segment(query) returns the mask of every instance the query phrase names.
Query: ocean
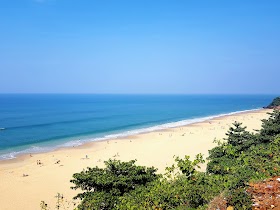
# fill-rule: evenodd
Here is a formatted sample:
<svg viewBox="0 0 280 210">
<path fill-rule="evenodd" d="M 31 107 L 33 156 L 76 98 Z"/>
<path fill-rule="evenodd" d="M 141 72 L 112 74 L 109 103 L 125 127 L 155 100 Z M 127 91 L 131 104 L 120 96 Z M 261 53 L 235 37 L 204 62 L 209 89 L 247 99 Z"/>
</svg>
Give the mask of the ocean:
<svg viewBox="0 0 280 210">
<path fill-rule="evenodd" d="M 271 95 L 121 95 L 73 94 L 0 94 L 0 159 L 11 159 L 21 154 L 35 153 L 49 151 L 57 148 L 77 146 L 89 141 L 95 141 L 127 136 L 140 133 L 188 124 L 205 120 L 215 117 L 248 110 L 258 109 L 269 104 L 275 96 Z"/>
</svg>

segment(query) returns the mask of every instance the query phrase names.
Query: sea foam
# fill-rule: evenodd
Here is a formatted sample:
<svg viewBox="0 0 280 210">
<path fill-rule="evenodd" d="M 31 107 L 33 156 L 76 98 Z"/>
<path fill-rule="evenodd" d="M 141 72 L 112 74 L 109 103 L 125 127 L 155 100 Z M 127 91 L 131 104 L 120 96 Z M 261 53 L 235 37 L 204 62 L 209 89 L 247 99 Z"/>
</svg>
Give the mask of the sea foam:
<svg viewBox="0 0 280 210">
<path fill-rule="evenodd" d="M 108 140 L 113 139 L 122 138 L 139 134 L 162 130 L 170 128 L 180 127 L 213 119 L 214 118 L 228 116 L 230 115 L 242 113 L 250 111 L 256 111 L 261 109 L 259 108 L 257 109 L 252 109 L 248 110 L 238 111 L 227 113 L 202 117 L 183 120 L 157 125 L 145 128 L 137 129 L 130 130 L 119 133 L 114 134 L 106 135 L 102 137 L 94 138 L 87 138 L 69 141 L 62 144 L 58 144 L 53 146 L 30 146 L 30 148 L 18 151 L 14 151 L 10 152 L 0 155 L 0 160 L 14 159 L 15 158 L 20 155 L 25 154 L 29 154 L 42 153 L 52 151 L 59 148 L 76 147 L 88 142 L 92 142 Z"/>
</svg>

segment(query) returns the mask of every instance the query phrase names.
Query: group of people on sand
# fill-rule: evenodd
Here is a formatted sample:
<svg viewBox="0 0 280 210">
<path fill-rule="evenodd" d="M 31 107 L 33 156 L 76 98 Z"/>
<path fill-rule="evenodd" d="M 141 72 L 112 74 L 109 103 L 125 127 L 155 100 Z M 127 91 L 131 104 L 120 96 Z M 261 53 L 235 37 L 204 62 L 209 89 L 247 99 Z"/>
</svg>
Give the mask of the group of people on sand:
<svg viewBox="0 0 280 210">
<path fill-rule="evenodd" d="M 42 165 L 42 164 L 41 160 L 37 160 L 37 165 Z"/>
</svg>

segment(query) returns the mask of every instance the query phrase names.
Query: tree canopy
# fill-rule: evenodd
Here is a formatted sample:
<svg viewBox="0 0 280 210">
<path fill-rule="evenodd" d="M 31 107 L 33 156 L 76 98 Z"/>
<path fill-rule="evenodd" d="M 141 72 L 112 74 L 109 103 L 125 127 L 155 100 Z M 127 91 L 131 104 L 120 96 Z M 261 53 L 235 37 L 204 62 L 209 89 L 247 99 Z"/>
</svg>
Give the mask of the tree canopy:
<svg viewBox="0 0 280 210">
<path fill-rule="evenodd" d="M 158 170 L 153 167 L 135 166 L 135 159 L 128 162 L 122 162 L 118 160 L 113 160 L 109 159 L 111 160 L 105 161 L 105 168 L 101 168 L 97 167 L 88 169 L 79 173 L 74 174 L 71 182 L 75 185 L 72 189 L 77 189 L 79 188 L 85 192 L 79 194 L 74 198 L 79 198 L 83 200 L 81 205 L 82 209 L 113 209 L 118 202 L 118 198 L 131 191 L 134 190 L 140 186 L 144 186 L 153 181 L 157 180 L 160 176 L 155 173 Z"/>
<path fill-rule="evenodd" d="M 274 98 L 272 102 L 266 107 L 268 108 L 272 108 L 280 106 L 280 97 L 275 97 L 277 98 Z"/>
<path fill-rule="evenodd" d="M 248 193 L 248 183 L 279 175 L 280 171 L 280 111 L 275 109 L 268 119 L 263 121 L 261 129 L 256 133 L 250 133 L 239 122 L 235 122 L 226 134 L 227 138 L 218 142 L 218 145 L 209 151 L 209 154 L 206 172 L 202 172 L 198 170 L 199 166 L 205 162 L 201 154 L 197 155 L 194 160 L 190 160 L 189 155 L 182 159 L 178 157 L 175 160 L 175 164 L 167 168 L 165 174 L 156 174 L 156 169 L 152 167 L 137 166 L 135 160 L 127 162 L 123 162 L 116 160 L 110 160 L 105 162 L 105 168 L 89 168 L 79 173 L 74 174 L 71 182 L 75 185 L 72 189 L 80 189 L 84 191 L 75 197 L 82 200 L 81 204 L 78 206 L 78 210 L 102 209 L 133 210 L 151 209 L 158 210 L 172 209 L 176 210 L 189 209 L 224 209 L 230 205 L 235 207 L 235 209 L 252 209 L 252 201 L 250 193 Z"/>
</svg>

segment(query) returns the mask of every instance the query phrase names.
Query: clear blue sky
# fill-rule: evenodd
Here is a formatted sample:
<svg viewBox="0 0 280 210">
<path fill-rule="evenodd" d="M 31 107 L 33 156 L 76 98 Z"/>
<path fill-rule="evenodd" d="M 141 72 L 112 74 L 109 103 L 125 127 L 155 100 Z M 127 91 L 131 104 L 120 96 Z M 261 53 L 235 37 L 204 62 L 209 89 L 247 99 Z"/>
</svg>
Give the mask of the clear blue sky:
<svg viewBox="0 0 280 210">
<path fill-rule="evenodd" d="M 280 0 L 274 0 L 133 0 L 0 0 L 0 93 L 187 93 L 280 93 Z"/>
</svg>

